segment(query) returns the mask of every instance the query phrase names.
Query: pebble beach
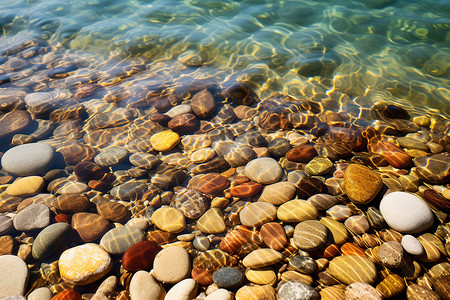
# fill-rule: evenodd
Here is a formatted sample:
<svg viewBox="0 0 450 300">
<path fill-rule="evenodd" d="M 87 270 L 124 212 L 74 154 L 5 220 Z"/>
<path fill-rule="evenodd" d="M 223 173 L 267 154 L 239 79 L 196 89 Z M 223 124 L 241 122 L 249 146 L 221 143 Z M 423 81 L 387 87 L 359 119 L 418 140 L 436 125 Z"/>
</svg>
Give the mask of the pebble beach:
<svg viewBox="0 0 450 300">
<path fill-rule="evenodd" d="M 0 300 L 309 300 L 406 299 L 411 300 L 450 299 L 450 120 L 447 115 L 411 108 L 382 97 L 367 98 L 340 91 L 326 73 L 316 74 L 307 67 L 304 82 L 297 87 L 302 93 L 294 95 L 282 92 L 268 93 L 256 84 L 231 77 L 195 76 L 163 77 L 173 66 L 156 60 L 151 64 L 143 57 L 113 56 L 102 62 L 84 52 L 70 51 L 58 44 L 31 38 L 0 44 Z M 196 52 L 187 52 L 177 60 L 177 68 L 194 68 L 205 63 Z M 340 108 L 347 102 L 364 103 L 358 110 Z M 321 72 L 329 67 L 330 61 L 323 61 Z"/>
</svg>

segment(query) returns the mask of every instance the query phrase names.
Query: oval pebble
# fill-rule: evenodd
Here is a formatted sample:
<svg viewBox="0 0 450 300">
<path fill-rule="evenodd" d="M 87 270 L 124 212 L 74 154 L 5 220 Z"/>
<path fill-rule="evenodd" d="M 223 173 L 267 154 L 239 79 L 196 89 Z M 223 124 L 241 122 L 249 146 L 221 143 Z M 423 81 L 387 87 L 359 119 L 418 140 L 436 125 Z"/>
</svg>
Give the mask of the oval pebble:
<svg viewBox="0 0 450 300">
<path fill-rule="evenodd" d="M 297 187 L 294 183 L 286 181 L 279 182 L 269 185 L 265 186 L 262 193 L 258 200 L 259 201 L 269 202 L 274 205 L 280 205 L 294 198 L 296 194 Z"/>
<path fill-rule="evenodd" d="M 158 280 L 165 283 L 174 284 L 179 282 L 188 276 L 190 272 L 190 258 L 188 252 L 183 248 L 178 246 L 174 246 L 161 250 L 156 256 L 153 263 L 153 276 Z"/>
<path fill-rule="evenodd" d="M 144 240 L 144 234 L 139 228 L 131 226 L 127 227 L 117 227 L 112 229 L 105 233 L 100 241 L 100 246 L 104 248 L 107 252 L 114 255 L 119 254 L 123 254 L 128 248 L 137 243 Z"/>
<path fill-rule="evenodd" d="M 48 144 L 44 143 L 27 143 L 29 144 L 20 145 L 10 149 L 4 153 L 1 159 L 1 166 L 8 172 L 15 175 L 22 176 L 42 175 L 51 168 L 56 153 L 54 148 Z"/>
<path fill-rule="evenodd" d="M 20 295 L 25 295 L 27 284 L 29 277 L 29 270 L 27 265 L 22 259 L 17 256 L 13 255 L 1 255 L 0 258 L 0 296 L 1 298 L 9 296 Z"/>
<path fill-rule="evenodd" d="M 265 248 L 263 249 L 258 249 L 254 251 L 253 251 L 244 258 L 242 262 L 245 267 L 250 268 L 258 268 L 268 266 L 276 263 L 282 260 L 283 256 L 280 252 L 270 249 Z"/>
<path fill-rule="evenodd" d="M 186 221 L 185 217 L 182 212 L 175 208 L 165 206 L 156 210 L 152 215 L 151 219 L 155 226 L 161 229 L 170 233 L 178 233 L 184 230 L 186 226 Z"/>
<path fill-rule="evenodd" d="M 304 200 L 295 199 L 285 203 L 280 206 L 277 211 L 277 215 L 278 219 L 284 222 L 298 222 L 315 219 L 318 216 L 319 212 L 314 205 Z"/>
<path fill-rule="evenodd" d="M 328 230 L 325 225 L 316 220 L 306 220 L 296 225 L 294 233 L 294 242 L 296 246 L 302 250 L 306 251 L 315 250 L 319 248 L 324 245 L 327 239 Z"/>
<path fill-rule="evenodd" d="M 257 158 L 249 162 L 245 167 L 244 171 L 246 176 L 253 181 L 263 184 L 269 184 L 274 183 L 281 179 L 283 175 L 283 170 L 282 168 L 275 159 L 267 157 L 263 157 L 261 158 Z"/>
<path fill-rule="evenodd" d="M 377 271 L 374 263 L 368 258 L 358 256 L 350 255 L 346 255 L 344 256 L 339 256 L 330 261 L 329 266 L 329 270 L 334 277 L 340 281 L 344 283 L 349 285 L 355 282 L 364 282 L 369 284 L 373 284 L 377 277 Z"/>
<path fill-rule="evenodd" d="M 165 296 L 164 300 L 190 300 L 194 298 L 197 292 L 198 285 L 195 280 L 191 279 L 192 278 L 188 278 L 181 281 L 176 284 L 168 291 L 166 296 Z"/>
<path fill-rule="evenodd" d="M 161 249 L 155 242 L 149 241 L 141 241 L 132 246 L 126 250 L 122 257 L 122 265 L 126 270 L 134 272 L 141 270 L 149 270 L 152 268 L 154 260 L 157 254 Z"/>
<path fill-rule="evenodd" d="M 22 210 L 15 216 L 13 220 L 14 228 L 19 231 L 30 231 L 40 229 L 47 227 L 50 223 L 50 210 L 46 205 L 42 204 L 32 204 Z"/>
<path fill-rule="evenodd" d="M 148 272 L 144 271 L 137 271 L 131 279 L 129 287 L 129 291 L 131 299 L 135 300 L 163 300 L 166 295 L 165 291 L 161 284 Z"/>
<path fill-rule="evenodd" d="M 242 209 L 239 213 L 239 217 L 242 225 L 251 227 L 255 226 L 256 227 L 268 222 L 270 222 L 274 220 L 277 214 L 277 210 L 275 206 L 267 202 L 253 202 Z"/>
<path fill-rule="evenodd" d="M 406 234 L 402 237 L 401 244 L 404 250 L 408 253 L 412 255 L 421 255 L 424 253 L 424 249 L 422 245 L 418 239 L 411 235 Z"/>
<path fill-rule="evenodd" d="M 347 286 L 345 290 L 345 299 L 348 300 L 357 300 L 361 299 L 374 300 L 380 300 L 384 299 L 381 293 L 376 289 L 370 285 L 366 283 L 360 282 L 356 282 Z"/>
<path fill-rule="evenodd" d="M 231 289 L 233 289 L 237 287 L 242 283 L 244 279 L 244 275 L 241 270 L 231 267 L 225 267 L 217 270 L 213 273 L 213 280 L 216 285 L 220 288 Z"/>
<path fill-rule="evenodd" d="M 315 289 L 308 285 L 302 282 L 282 282 L 278 290 L 277 299 L 280 300 L 290 300 L 294 299 L 309 300 L 313 300 L 318 299 L 319 293 Z"/>
</svg>

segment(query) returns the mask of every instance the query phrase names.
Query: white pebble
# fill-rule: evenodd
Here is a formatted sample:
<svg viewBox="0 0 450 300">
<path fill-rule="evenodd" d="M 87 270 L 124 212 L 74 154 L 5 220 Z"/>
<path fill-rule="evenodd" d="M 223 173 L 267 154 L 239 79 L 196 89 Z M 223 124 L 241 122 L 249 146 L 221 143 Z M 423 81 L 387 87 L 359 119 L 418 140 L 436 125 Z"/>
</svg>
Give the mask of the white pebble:
<svg viewBox="0 0 450 300">
<path fill-rule="evenodd" d="M 422 245 L 418 239 L 411 235 L 405 235 L 402 237 L 401 244 L 402 246 L 406 252 L 412 255 L 421 255 L 424 253 L 424 249 Z"/>
</svg>

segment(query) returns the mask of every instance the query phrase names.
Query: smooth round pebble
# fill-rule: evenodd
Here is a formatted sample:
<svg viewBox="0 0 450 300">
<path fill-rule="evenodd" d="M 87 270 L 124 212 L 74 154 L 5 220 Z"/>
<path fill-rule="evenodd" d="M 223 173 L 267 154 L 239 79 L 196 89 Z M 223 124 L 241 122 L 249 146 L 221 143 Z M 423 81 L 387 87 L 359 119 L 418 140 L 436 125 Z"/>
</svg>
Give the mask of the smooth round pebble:
<svg viewBox="0 0 450 300">
<path fill-rule="evenodd" d="M 395 241 L 387 241 L 380 245 L 380 246 L 377 253 L 378 259 L 380 260 L 382 264 L 389 268 L 395 268 L 399 267 L 403 260 L 403 248 L 401 244 L 399 242 Z"/>
<path fill-rule="evenodd" d="M 64 223 L 54 223 L 44 228 L 36 237 L 34 242 L 32 246 L 32 254 L 33 258 L 38 259 L 42 259 L 50 255 L 64 245 L 66 239 L 70 234 L 72 230 L 71 225 Z"/>
<path fill-rule="evenodd" d="M 22 210 L 15 216 L 13 220 L 14 228 L 18 231 L 29 231 L 41 229 L 47 227 L 50 223 L 50 209 L 46 205 L 42 204 L 32 204 Z"/>
<path fill-rule="evenodd" d="M 156 210 L 152 215 L 151 219 L 155 226 L 165 231 L 172 233 L 178 233 L 184 230 L 186 226 L 186 221 L 185 217 L 181 211 L 175 208 L 165 206 Z"/>
<path fill-rule="evenodd" d="M 8 172 L 18 176 L 22 176 L 43 175 L 51 166 L 55 157 L 55 149 L 47 143 L 29 143 L 28 144 L 20 145 L 12 148 L 5 152 L 1 159 L 1 166 Z"/>
<path fill-rule="evenodd" d="M 190 257 L 188 253 L 184 248 L 178 246 L 174 246 L 161 250 L 156 256 L 153 265 L 153 274 L 155 278 L 162 282 L 173 284 L 177 283 L 188 276 L 190 272 Z"/>
<path fill-rule="evenodd" d="M 265 186 L 258 201 L 268 202 L 274 205 L 280 205 L 294 198 L 296 194 L 297 187 L 294 183 L 286 181 L 281 181 L 283 182 L 279 182 L 269 185 Z"/>
<path fill-rule="evenodd" d="M 117 227 L 112 229 L 105 233 L 100 241 L 100 246 L 104 248 L 107 252 L 114 255 L 119 254 L 123 254 L 129 248 L 140 241 L 144 240 L 144 234 L 139 228 L 132 226 L 122 227 Z"/>
<path fill-rule="evenodd" d="M 269 184 L 274 183 L 281 179 L 283 175 L 283 170 L 282 168 L 275 159 L 267 157 L 263 157 L 261 158 L 257 158 L 249 162 L 245 167 L 244 171 L 246 176 L 253 181 L 263 184 Z"/>
<path fill-rule="evenodd" d="M 198 219 L 197 224 L 197 228 L 204 233 L 213 234 L 221 233 L 226 231 L 226 225 L 223 219 L 223 214 L 221 210 L 219 208 L 213 207 L 208 210 Z"/>
<path fill-rule="evenodd" d="M 343 256 L 339 256 L 330 261 L 329 266 L 329 270 L 334 277 L 340 281 L 348 285 L 355 282 L 364 282 L 369 284 L 373 284 L 377 277 L 377 272 L 375 264 L 368 258 L 352 255 L 345 255 Z"/>
<path fill-rule="evenodd" d="M 198 286 L 197 282 L 191 278 L 187 278 L 179 282 L 170 289 L 164 299 L 165 300 L 189 300 L 193 299 L 196 295 Z"/>
<path fill-rule="evenodd" d="M 28 300 L 51 300 L 52 296 L 52 294 L 51 290 L 47 287 L 41 287 L 32 291 L 28 296 Z"/>
<path fill-rule="evenodd" d="M 239 214 L 240 222 L 241 220 L 242 225 L 246 226 L 251 227 L 255 226 L 256 227 L 261 225 L 265 223 L 273 221 L 275 218 L 277 213 L 277 209 L 274 205 L 267 202 L 253 202 L 247 206 L 242 209 Z"/>
<path fill-rule="evenodd" d="M 225 289 L 221 289 L 223 288 L 219 289 L 218 289 L 213 292 L 206 297 L 205 300 L 233 300 L 234 298 L 232 294 L 228 291 Z"/>
<path fill-rule="evenodd" d="M 137 271 L 130 280 L 129 292 L 132 300 L 163 300 L 166 295 L 165 291 L 161 284 L 147 271 Z"/>
<path fill-rule="evenodd" d="M 404 250 L 408 253 L 412 255 L 416 255 L 420 256 L 424 253 L 424 249 L 422 245 L 418 239 L 411 235 L 406 234 L 402 237 L 401 244 Z"/>
<path fill-rule="evenodd" d="M 275 250 L 266 248 L 262 248 L 264 249 L 258 249 L 253 251 L 244 258 L 242 262 L 245 267 L 250 268 L 258 268 L 268 266 L 276 263 L 282 260 L 283 259 L 283 255 L 279 252 Z"/>
<path fill-rule="evenodd" d="M 382 295 L 377 289 L 366 283 L 360 282 L 356 282 L 347 286 L 345 290 L 345 299 L 348 300 L 358 300 L 362 299 L 371 300 L 380 300 L 384 299 Z"/>
<path fill-rule="evenodd" d="M 213 274 L 213 280 L 216 285 L 220 288 L 231 289 L 238 287 L 243 281 L 244 279 L 244 275 L 241 270 L 231 267 L 226 267 L 216 270 Z"/>
<path fill-rule="evenodd" d="M 294 235 L 294 244 L 299 248 L 305 251 L 315 250 L 321 247 L 326 242 L 327 238 L 328 231 L 327 227 L 323 224 L 316 220 L 307 220 L 297 224 L 295 228 Z"/>
<path fill-rule="evenodd" d="M 12 228 L 13 228 L 13 219 L 5 215 L 0 215 L 0 235 L 4 235 L 5 234 Z"/>
<path fill-rule="evenodd" d="M 264 268 L 248 269 L 246 270 L 245 275 L 248 281 L 249 281 L 256 284 L 263 285 L 273 285 L 277 280 L 277 275 L 274 270 L 268 267 L 262 267 Z"/>
<path fill-rule="evenodd" d="M 177 145 L 180 140 L 180 136 L 176 133 L 170 130 L 166 130 L 155 134 L 150 138 L 150 142 L 155 151 L 165 152 L 170 150 Z"/>
<path fill-rule="evenodd" d="M 310 286 L 302 282 L 282 282 L 278 290 L 277 299 L 280 300 L 290 300 L 294 299 L 299 300 L 313 300 L 318 299 L 319 293 Z"/>
<path fill-rule="evenodd" d="M 380 211 L 388 225 L 393 229 L 403 233 L 418 233 L 424 231 L 432 226 L 434 220 L 433 213 L 425 202 L 415 195 L 409 193 L 397 191 L 384 196 L 380 203 Z"/>
<path fill-rule="evenodd" d="M 262 300 L 260 299 L 269 300 L 276 300 L 276 293 L 273 287 L 269 285 L 257 285 L 249 286 L 251 285 L 247 285 L 242 287 L 237 291 L 235 296 L 237 300 Z"/>
<path fill-rule="evenodd" d="M 0 255 L 0 298 L 9 296 L 20 295 L 24 295 L 26 291 L 29 275 L 29 270 L 27 265 L 22 259 L 17 256 L 13 255 Z"/>
</svg>

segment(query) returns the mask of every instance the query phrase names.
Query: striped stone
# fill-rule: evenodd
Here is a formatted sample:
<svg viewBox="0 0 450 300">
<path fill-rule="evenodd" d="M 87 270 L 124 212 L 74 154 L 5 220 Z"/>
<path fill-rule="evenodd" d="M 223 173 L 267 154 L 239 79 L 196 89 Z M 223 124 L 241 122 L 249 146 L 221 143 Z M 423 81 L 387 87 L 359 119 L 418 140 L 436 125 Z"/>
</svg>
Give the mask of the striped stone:
<svg viewBox="0 0 450 300">
<path fill-rule="evenodd" d="M 279 252 L 275 250 L 271 249 L 267 249 L 266 248 L 262 249 L 258 249 L 252 252 L 245 257 L 242 262 L 245 267 L 250 268 L 258 268 L 272 265 L 282 260 L 283 259 L 283 255 Z"/>
<path fill-rule="evenodd" d="M 327 227 L 323 224 L 316 220 L 306 220 L 296 225 L 294 233 L 294 244 L 299 248 L 305 251 L 315 250 L 321 247 L 326 242 L 327 238 L 328 231 Z"/>
<path fill-rule="evenodd" d="M 375 264 L 368 258 L 357 256 L 351 255 L 346 256 L 340 256 L 333 259 L 329 264 L 329 270 L 334 277 L 340 281 L 348 285 L 357 282 L 364 282 L 369 284 L 373 284 L 377 277 L 377 272 Z"/>
<path fill-rule="evenodd" d="M 340 245 L 344 243 L 348 240 L 348 232 L 346 228 L 339 222 L 331 218 L 325 217 L 324 217 L 320 219 L 320 222 L 326 226 L 329 229 L 330 233 L 328 237 L 329 241 L 336 244 Z"/>
<path fill-rule="evenodd" d="M 203 232 L 205 233 L 214 234 L 221 233 L 225 231 L 226 231 L 226 226 L 224 221 L 222 212 L 219 208 L 215 208 L 213 207 L 207 211 L 198 219 L 197 224 L 197 228 Z"/>
<path fill-rule="evenodd" d="M 252 286 L 249 285 L 242 287 L 237 291 L 235 296 L 237 300 L 262 300 L 260 299 L 269 300 L 276 300 L 276 293 L 273 287 L 269 285 L 256 285 Z"/>
<path fill-rule="evenodd" d="M 193 268 L 202 268 L 207 270 L 212 273 L 218 269 L 222 267 L 229 267 L 237 265 L 237 260 L 233 257 L 223 251 L 218 249 L 210 250 L 200 253 L 193 261 Z"/>
<path fill-rule="evenodd" d="M 176 194 L 171 203 L 171 205 L 182 212 L 186 218 L 193 219 L 198 218 L 205 213 L 208 208 L 209 204 L 208 199 L 199 192 L 195 190 L 188 189 L 184 189 Z"/>
<path fill-rule="evenodd" d="M 260 234 L 262 239 L 266 245 L 270 248 L 278 251 L 284 248 L 288 241 L 285 231 L 283 226 L 277 223 L 271 222 L 265 224 L 261 226 Z"/>
<path fill-rule="evenodd" d="M 255 202 L 245 207 L 240 211 L 239 216 L 242 225 L 251 227 L 255 226 L 256 227 L 268 222 L 272 221 L 276 218 L 277 210 L 275 206 L 269 203 L 265 202 Z"/>
<path fill-rule="evenodd" d="M 114 255 L 117 254 L 123 254 L 128 248 L 137 243 L 144 240 L 144 234 L 139 228 L 131 226 L 124 227 L 120 227 L 114 228 L 108 231 L 101 239 L 100 244 L 107 252 Z"/>
<path fill-rule="evenodd" d="M 294 199 L 283 204 L 278 208 L 277 212 L 277 216 L 281 221 L 288 222 L 298 222 L 315 219 L 319 213 L 314 205 L 304 200 Z"/>
<path fill-rule="evenodd" d="M 258 201 L 268 202 L 274 205 L 280 205 L 294 198 L 296 194 L 297 187 L 294 183 L 286 181 L 279 182 L 269 185 L 265 186 L 263 191 Z"/>
</svg>

